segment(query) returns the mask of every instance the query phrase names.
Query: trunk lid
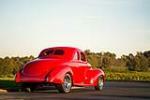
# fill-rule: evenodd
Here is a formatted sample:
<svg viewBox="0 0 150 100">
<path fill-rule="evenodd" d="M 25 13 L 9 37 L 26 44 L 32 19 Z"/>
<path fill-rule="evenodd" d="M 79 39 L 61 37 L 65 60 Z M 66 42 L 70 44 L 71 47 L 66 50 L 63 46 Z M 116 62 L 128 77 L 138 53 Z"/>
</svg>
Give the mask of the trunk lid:
<svg viewBox="0 0 150 100">
<path fill-rule="evenodd" d="M 34 60 L 30 62 L 25 65 L 23 70 L 22 73 L 26 76 L 39 76 L 46 75 L 50 72 L 56 67 L 61 65 L 64 61 L 63 61 L 60 59 L 37 59 L 35 60 Z"/>
</svg>

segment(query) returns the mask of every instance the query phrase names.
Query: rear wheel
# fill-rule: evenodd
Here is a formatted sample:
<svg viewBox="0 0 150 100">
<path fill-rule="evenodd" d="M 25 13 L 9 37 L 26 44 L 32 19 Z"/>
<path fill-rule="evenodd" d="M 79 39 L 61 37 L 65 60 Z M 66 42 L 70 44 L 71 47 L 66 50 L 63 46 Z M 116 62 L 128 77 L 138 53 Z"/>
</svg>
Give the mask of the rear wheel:
<svg viewBox="0 0 150 100">
<path fill-rule="evenodd" d="M 24 82 L 21 86 L 21 87 L 20 91 L 31 92 L 33 92 L 35 90 L 35 86 L 30 84 L 25 84 Z"/>
<path fill-rule="evenodd" d="M 64 93 L 69 93 L 71 89 L 72 85 L 72 80 L 71 75 L 67 73 L 68 74 L 65 74 L 63 83 L 58 85 L 57 86 L 58 91 L 59 89 L 59 92 Z"/>
<path fill-rule="evenodd" d="M 97 85 L 95 86 L 95 90 L 101 91 L 102 90 L 104 85 L 104 81 L 102 76 L 99 76 L 97 80 Z"/>
</svg>

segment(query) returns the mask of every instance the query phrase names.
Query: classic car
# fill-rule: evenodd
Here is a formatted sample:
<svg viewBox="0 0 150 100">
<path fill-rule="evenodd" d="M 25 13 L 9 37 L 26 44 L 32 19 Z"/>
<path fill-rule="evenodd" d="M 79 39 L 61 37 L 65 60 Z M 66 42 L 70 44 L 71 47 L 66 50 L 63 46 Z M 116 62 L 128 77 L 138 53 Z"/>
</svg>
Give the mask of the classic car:
<svg viewBox="0 0 150 100">
<path fill-rule="evenodd" d="M 103 89 L 104 82 L 105 80 L 105 76 L 104 72 L 100 68 L 96 69 L 92 68 L 90 64 L 88 62 L 86 56 L 84 52 L 77 48 L 71 47 L 50 47 L 52 48 L 47 48 L 41 51 L 38 57 L 35 59 L 25 64 L 22 69 L 17 72 L 15 78 L 16 83 L 20 84 L 20 89 L 23 90 L 33 91 L 39 87 L 50 86 L 55 86 L 58 91 L 62 93 L 66 93 L 70 92 L 72 87 L 75 86 L 83 87 L 87 86 L 91 86 L 95 87 L 95 90 L 99 90 L 99 91 Z"/>
</svg>

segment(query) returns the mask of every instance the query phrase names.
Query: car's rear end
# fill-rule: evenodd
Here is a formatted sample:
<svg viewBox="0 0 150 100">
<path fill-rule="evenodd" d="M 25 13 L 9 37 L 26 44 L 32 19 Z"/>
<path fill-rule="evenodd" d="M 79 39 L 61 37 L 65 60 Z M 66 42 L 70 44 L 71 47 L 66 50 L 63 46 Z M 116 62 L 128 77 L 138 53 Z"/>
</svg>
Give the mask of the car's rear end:
<svg viewBox="0 0 150 100">
<path fill-rule="evenodd" d="M 20 84 L 21 88 L 24 89 L 31 88 L 29 89 L 33 90 L 37 87 L 42 86 L 46 86 L 51 85 L 49 86 L 62 83 L 62 78 L 65 73 L 62 72 L 62 70 L 69 70 L 63 67 L 65 67 L 65 63 L 69 61 L 70 60 L 72 56 L 70 55 L 73 51 L 73 49 L 57 47 L 58 48 L 52 48 L 44 49 L 40 54 L 38 58 L 24 65 L 23 69 L 22 69 L 16 73 L 16 75 L 15 80 L 17 84 Z"/>
</svg>

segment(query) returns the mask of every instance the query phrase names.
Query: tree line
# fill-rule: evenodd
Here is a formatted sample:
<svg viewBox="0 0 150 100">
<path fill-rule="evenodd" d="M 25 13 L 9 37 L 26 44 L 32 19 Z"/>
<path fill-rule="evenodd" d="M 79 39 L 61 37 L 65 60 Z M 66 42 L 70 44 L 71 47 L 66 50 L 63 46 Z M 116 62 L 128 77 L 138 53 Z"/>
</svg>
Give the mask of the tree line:
<svg viewBox="0 0 150 100">
<path fill-rule="evenodd" d="M 94 67 L 101 68 L 105 70 L 116 71 L 150 71 L 150 51 L 141 52 L 137 52 L 137 53 L 138 54 L 134 55 L 130 53 L 129 55 L 123 55 L 119 58 L 116 58 L 116 54 L 108 52 L 97 52 L 99 53 L 92 52 L 89 50 L 85 50 L 85 52 L 87 56 L 88 60 L 91 64 Z"/>
<path fill-rule="evenodd" d="M 4 76 L 10 77 L 14 76 L 16 72 L 22 68 L 23 68 L 23 65 L 28 62 L 34 59 L 34 57 L 32 56 L 28 56 L 30 57 L 27 56 L 25 57 L 10 57 L 0 58 L 0 77 L 6 77 Z"/>
<path fill-rule="evenodd" d="M 89 50 L 85 50 L 85 54 L 87 55 L 87 58 L 91 65 L 96 68 L 102 68 L 103 70 L 116 71 L 150 71 L 150 51 L 141 52 L 137 52 L 137 54 L 135 55 L 131 54 L 127 55 L 123 55 L 119 58 L 116 58 L 116 54 L 108 52 L 100 52 L 94 53 L 96 52 L 92 52 Z M 0 77 L 8 76 L 9 77 L 14 76 L 16 72 L 22 68 L 24 64 L 31 60 L 36 59 L 32 56 L 27 56 L 25 57 L 10 57 L 0 58 Z"/>
</svg>

